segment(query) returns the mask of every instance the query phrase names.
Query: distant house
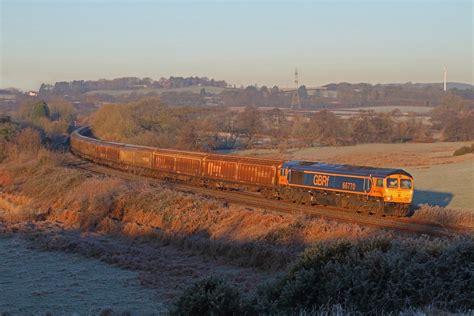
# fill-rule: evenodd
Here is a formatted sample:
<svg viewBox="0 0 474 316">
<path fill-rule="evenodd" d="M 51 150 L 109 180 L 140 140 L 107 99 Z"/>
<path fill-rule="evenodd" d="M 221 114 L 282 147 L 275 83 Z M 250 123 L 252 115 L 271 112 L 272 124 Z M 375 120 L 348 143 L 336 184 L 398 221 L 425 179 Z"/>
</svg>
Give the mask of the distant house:
<svg viewBox="0 0 474 316">
<path fill-rule="evenodd" d="M 333 90 L 328 90 L 327 88 L 323 87 L 318 87 L 314 88 L 307 88 L 308 93 L 315 96 L 319 97 L 328 98 L 332 98 L 334 99 L 338 97 L 338 92 Z"/>
<path fill-rule="evenodd" d="M 30 96 L 34 97 L 38 95 L 39 94 L 35 91 L 29 91 L 26 93 L 29 97 Z"/>
</svg>

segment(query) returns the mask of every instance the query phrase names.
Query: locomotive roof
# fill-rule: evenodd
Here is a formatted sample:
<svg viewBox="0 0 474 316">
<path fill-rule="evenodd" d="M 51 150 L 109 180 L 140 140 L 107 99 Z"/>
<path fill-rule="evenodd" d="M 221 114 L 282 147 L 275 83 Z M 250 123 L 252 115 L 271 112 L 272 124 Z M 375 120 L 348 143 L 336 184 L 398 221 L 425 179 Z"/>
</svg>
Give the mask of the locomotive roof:
<svg viewBox="0 0 474 316">
<path fill-rule="evenodd" d="M 289 161 L 283 164 L 283 168 L 289 168 L 300 171 L 305 171 L 320 172 L 340 174 L 359 176 L 364 176 L 385 177 L 389 176 L 393 174 L 401 174 L 406 175 L 412 177 L 409 173 L 401 169 L 381 168 L 370 167 L 364 166 L 348 165 L 336 164 L 329 164 L 320 162 L 298 161 Z"/>
</svg>

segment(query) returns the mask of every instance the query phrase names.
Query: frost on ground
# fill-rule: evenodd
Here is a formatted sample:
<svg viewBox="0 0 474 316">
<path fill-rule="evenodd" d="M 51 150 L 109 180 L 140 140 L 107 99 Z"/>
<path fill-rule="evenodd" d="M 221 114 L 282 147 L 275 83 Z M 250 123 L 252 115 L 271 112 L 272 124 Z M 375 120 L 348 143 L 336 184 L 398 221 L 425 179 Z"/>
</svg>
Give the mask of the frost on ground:
<svg viewBox="0 0 474 316">
<path fill-rule="evenodd" d="M 38 154 L 5 161 L 0 164 L 0 236 L 25 236 L 28 243 L 16 237 L 10 240 L 19 243 L 9 248 L 5 238 L 0 246 L 8 249 L 0 251 L 0 283 L 0 290 L 10 285 L 8 292 L 13 298 L 0 297 L 0 309 L 13 308 L 13 314 L 28 314 L 50 310 L 54 313 L 77 311 L 94 314 L 110 305 L 114 311 L 119 311 L 123 305 L 133 312 L 135 307 L 158 309 L 172 301 L 185 289 L 203 277 L 213 276 L 238 289 L 242 296 L 254 297 L 257 286 L 273 281 L 293 263 L 304 249 L 312 244 L 345 238 L 355 240 L 384 236 L 389 239 L 400 238 L 398 233 L 378 230 L 374 228 L 310 217 L 274 213 L 259 209 L 253 209 L 186 192 L 179 192 L 166 185 L 154 185 L 144 180 L 129 181 L 89 174 L 69 167 L 66 156 L 41 150 Z M 60 271 L 55 270 L 71 261 L 88 262 L 92 267 Z M 427 208 L 421 217 L 434 218 L 441 211 Z M 465 217 L 452 215 L 450 211 L 449 223 L 465 222 Z M 114 266 L 122 276 L 116 276 L 98 261 Z M 136 306 L 135 288 L 150 293 L 150 297 L 140 295 Z M 131 288 L 128 295 L 115 295 Z M 47 252 L 33 251 L 23 245 Z M 42 310 L 27 310 L 33 306 Z M 444 216 L 441 219 L 444 223 L 448 217 Z M 147 305 L 148 299 L 154 305 Z M 139 285 L 148 287 L 150 292 Z M 60 251 L 62 255 L 50 250 Z"/>
<path fill-rule="evenodd" d="M 431 166 L 428 168 L 408 168 L 408 171 L 415 177 L 415 188 L 414 205 L 426 204 L 465 210 L 474 210 L 474 161 L 466 161 L 462 162 Z"/>
<path fill-rule="evenodd" d="M 108 265 L 99 261 L 68 253 L 50 252 L 39 251 L 29 248 L 27 242 L 16 235 L 0 237 L 0 286 L 1 290 L 0 301 L 0 312 L 8 312 L 14 314 L 34 314 L 50 312 L 68 314 L 77 313 L 82 314 L 96 314 L 107 307 L 111 307 L 116 311 L 128 311 L 141 314 L 147 314 L 161 311 L 165 308 L 159 303 L 153 290 L 141 286 L 138 280 L 138 272 L 129 271 Z"/>
<path fill-rule="evenodd" d="M 114 312 L 127 311 L 140 314 L 166 310 L 169 304 L 184 289 L 203 277 L 210 276 L 218 277 L 239 288 L 245 296 L 256 290 L 256 286 L 273 280 L 278 274 L 230 265 L 205 255 L 200 255 L 168 245 L 94 233 L 88 233 L 63 228 L 58 224 L 44 223 L 21 223 L 0 225 L 0 258 L 4 258 L 0 265 L 0 287 L 16 298 L 0 297 L 0 313 L 4 311 L 23 314 L 50 311 L 55 314 L 63 312 L 69 314 L 77 310 L 80 314 L 89 313 L 96 314 L 100 310 L 111 307 Z"/>
</svg>

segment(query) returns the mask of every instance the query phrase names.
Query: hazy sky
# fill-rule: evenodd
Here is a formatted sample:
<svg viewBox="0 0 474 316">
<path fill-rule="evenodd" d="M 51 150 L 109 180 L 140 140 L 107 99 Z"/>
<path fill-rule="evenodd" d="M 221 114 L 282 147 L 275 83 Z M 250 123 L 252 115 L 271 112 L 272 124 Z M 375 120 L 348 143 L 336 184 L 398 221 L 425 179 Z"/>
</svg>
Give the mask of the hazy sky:
<svg viewBox="0 0 474 316">
<path fill-rule="evenodd" d="M 333 82 L 440 82 L 442 78 L 442 65 L 447 64 L 450 81 L 473 82 L 473 1 L 347 1 L 283 2 L 279 1 L 245 2 L 214 1 L 210 2 L 160 1 L 25 1 L 1 0 L 1 87 L 18 87 L 24 89 L 38 89 L 42 82 L 52 83 L 63 80 L 111 78 L 123 76 L 151 77 L 155 79 L 171 76 L 208 76 L 235 84 L 249 84 L 291 86 L 295 65 L 299 70 L 301 83 L 311 87 Z"/>
</svg>

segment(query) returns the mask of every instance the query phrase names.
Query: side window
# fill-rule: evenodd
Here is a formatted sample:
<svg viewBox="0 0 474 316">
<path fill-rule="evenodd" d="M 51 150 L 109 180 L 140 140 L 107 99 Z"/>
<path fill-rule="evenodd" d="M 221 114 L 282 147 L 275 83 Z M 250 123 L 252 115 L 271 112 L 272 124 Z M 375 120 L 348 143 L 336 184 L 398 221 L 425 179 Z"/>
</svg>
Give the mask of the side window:
<svg viewBox="0 0 474 316">
<path fill-rule="evenodd" d="M 379 187 L 383 187 L 383 179 L 376 179 L 376 186 Z"/>
<path fill-rule="evenodd" d="M 388 178 L 387 181 L 387 187 L 390 188 L 398 188 L 398 179 L 396 178 Z"/>
<path fill-rule="evenodd" d="M 301 184 L 303 184 L 304 178 L 304 173 L 301 171 L 293 171 L 292 174 L 291 179 L 292 183 Z"/>
</svg>

